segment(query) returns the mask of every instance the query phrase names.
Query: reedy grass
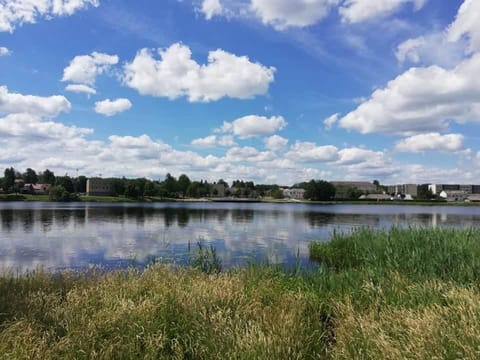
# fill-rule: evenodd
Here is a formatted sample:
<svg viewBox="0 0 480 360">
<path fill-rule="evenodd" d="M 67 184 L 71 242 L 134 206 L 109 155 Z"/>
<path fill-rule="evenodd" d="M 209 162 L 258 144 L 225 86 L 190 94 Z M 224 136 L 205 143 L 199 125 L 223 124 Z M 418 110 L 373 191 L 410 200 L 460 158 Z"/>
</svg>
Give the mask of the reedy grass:
<svg viewBox="0 0 480 360">
<path fill-rule="evenodd" d="M 331 243 L 311 245 L 312 256 L 320 260 L 319 270 L 306 272 L 285 270 L 275 266 L 256 265 L 224 272 L 205 271 L 202 260 L 213 261 L 211 249 L 204 247 L 197 267 L 175 268 L 160 264 L 151 265 L 142 272 L 133 269 L 107 273 L 95 269 L 85 273 L 70 272 L 55 274 L 37 272 L 18 277 L 7 274 L 0 278 L 0 359 L 276 359 L 475 359 L 480 357 L 480 291 L 477 280 L 480 230 L 457 230 L 394 229 L 384 232 L 361 230 L 350 235 L 334 234 Z"/>
</svg>

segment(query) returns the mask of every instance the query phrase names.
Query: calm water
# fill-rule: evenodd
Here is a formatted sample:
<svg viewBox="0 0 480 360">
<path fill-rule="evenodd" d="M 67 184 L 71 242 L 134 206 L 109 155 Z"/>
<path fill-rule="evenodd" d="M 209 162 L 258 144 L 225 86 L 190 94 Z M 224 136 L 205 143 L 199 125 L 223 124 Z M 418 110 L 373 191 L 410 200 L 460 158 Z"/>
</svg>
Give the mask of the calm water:
<svg viewBox="0 0 480 360">
<path fill-rule="evenodd" d="M 357 227 L 387 228 L 393 225 L 402 226 L 416 225 L 425 226 L 471 227 L 480 225 L 480 207 L 445 207 L 345 205 L 325 206 L 297 204 L 168 203 L 150 204 L 19 203 L 0 203 L 0 267 L 22 272 L 41 266 L 48 269 L 81 268 L 94 264 L 109 268 L 143 265 L 155 259 L 182 264 L 187 263 L 189 246 L 194 249 L 198 241 L 215 246 L 225 267 L 229 267 L 267 259 L 271 262 L 292 265 L 298 258 L 308 266 L 308 243 L 314 240 L 328 240 L 334 230 L 348 231 Z"/>
</svg>

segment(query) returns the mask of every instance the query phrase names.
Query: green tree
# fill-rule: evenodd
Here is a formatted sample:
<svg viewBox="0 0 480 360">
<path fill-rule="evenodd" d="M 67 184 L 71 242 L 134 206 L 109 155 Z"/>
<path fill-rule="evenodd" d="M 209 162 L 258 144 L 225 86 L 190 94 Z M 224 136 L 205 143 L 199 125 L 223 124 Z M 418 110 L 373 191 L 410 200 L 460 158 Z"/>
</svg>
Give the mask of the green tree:
<svg viewBox="0 0 480 360">
<path fill-rule="evenodd" d="M 156 194 L 156 189 L 154 184 L 152 181 L 148 181 L 145 183 L 144 190 L 144 196 L 155 196 Z"/>
<path fill-rule="evenodd" d="M 163 183 L 164 188 L 169 197 L 175 197 L 178 187 L 177 181 L 175 177 L 174 177 L 169 173 L 167 173 L 166 177 Z"/>
<path fill-rule="evenodd" d="M 188 177 L 187 175 L 183 174 L 178 178 L 177 184 L 178 192 L 179 190 L 183 197 L 187 194 L 187 190 L 191 183 L 192 183 Z"/>
<path fill-rule="evenodd" d="M 129 182 L 126 187 L 125 192 L 125 197 L 130 198 L 137 199 L 139 198 L 141 194 L 139 189 L 138 188 L 133 182 Z"/>
<path fill-rule="evenodd" d="M 4 174 L 4 187 L 6 192 L 13 190 L 15 183 L 15 169 L 13 167 L 5 169 Z"/>
<path fill-rule="evenodd" d="M 334 186 L 330 183 L 326 181 L 322 180 L 317 181 L 312 180 L 306 184 L 304 198 L 315 201 L 323 201 L 330 200 L 335 197 L 336 190 Z"/>
<path fill-rule="evenodd" d="M 74 184 L 72 180 L 69 176 L 58 176 L 60 177 L 56 177 L 55 185 L 58 186 L 62 186 L 68 193 L 72 193 L 75 191 L 74 186 Z"/>
<path fill-rule="evenodd" d="M 40 182 L 43 183 L 53 185 L 55 184 L 55 176 L 53 172 L 48 169 L 46 169 L 40 176 Z"/>
<path fill-rule="evenodd" d="M 27 184 L 36 184 L 38 181 L 38 177 L 35 171 L 36 170 L 30 169 L 32 168 L 27 168 L 25 173 L 23 175 L 24 182 Z"/>
<path fill-rule="evenodd" d="M 49 192 L 49 199 L 52 201 L 57 201 L 62 202 L 69 201 L 70 199 L 70 194 L 63 186 L 59 185 L 58 186 L 54 186 L 50 187 Z"/>
<path fill-rule="evenodd" d="M 283 192 L 280 188 L 276 188 L 272 190 L 271 191 L 271 197 L 275 199 L 283 199 L 284 197 Z"/>
</svg>

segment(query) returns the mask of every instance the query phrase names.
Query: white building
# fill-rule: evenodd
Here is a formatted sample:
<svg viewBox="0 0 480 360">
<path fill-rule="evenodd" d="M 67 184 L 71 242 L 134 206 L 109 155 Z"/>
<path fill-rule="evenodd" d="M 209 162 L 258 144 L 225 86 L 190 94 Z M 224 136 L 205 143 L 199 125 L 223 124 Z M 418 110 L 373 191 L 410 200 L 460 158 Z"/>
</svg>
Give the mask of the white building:
<svg viewBox="0 0 480 360">
<path fill-rule="evenodd" d="M 283 189 L 283 194 L 285 198 L 290 199 L 300 200 L 304 199 L 305 190 L 304 189 L 294 188 L 292 189 Z"/>
</svg>

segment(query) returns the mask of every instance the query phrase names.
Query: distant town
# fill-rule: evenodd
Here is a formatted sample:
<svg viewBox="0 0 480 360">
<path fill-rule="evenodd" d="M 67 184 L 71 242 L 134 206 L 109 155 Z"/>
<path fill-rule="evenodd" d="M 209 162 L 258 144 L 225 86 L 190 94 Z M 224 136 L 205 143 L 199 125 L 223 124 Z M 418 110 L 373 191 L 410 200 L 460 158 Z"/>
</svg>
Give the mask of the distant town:
<svg viewBox="0 0 480 360">
<path fill-rule="evenodd" d="M 42 195 L 53 201 L 69 201 L 78 200 L 82 197 L 110 197 L 134 199 L 154 198 L 175 199 L 211 199 L 215 200 L 244 199 L 248 200 L 265 199 L 300 201 L 304 200 L 323 201 L 416 201 L 480 202 L 480 185 L 466 184 L 406 184 L 384 185 L 376 180 L 371 182 L 361 181 L 336 181 L 312 180 L 295 184 L 291 186 L 282 186 L 274 184 L 256 184 L 252 181 L 236 180 L 230 184 L 222 179 L 212 182 L 204 180 L 194 181 L 184 174 L 177 178 L 168 173 L 163 180 L 115 178 L 87 177 L 82 175 L 73 177 L 67 175 L 59 176 L 48 170 L 37 172 L 29 167 L 24 173 L 11 168 L 6 168 L 0 182 L 0 192 L 4 197 L 9 194 L 24 195 Z"/>
</svg>

